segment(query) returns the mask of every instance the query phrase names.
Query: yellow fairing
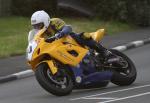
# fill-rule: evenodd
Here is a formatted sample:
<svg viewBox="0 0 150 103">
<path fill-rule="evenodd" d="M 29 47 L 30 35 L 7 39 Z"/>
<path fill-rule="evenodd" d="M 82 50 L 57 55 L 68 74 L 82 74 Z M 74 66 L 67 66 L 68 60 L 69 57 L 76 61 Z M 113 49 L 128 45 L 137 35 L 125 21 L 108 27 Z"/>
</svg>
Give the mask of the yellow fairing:
<svg viewBox="0 0 150 103">
<path fill-rule="evenodd" d="M 32 67 L 34 69 L 43 57 L 45 54 L 48 55 L 53 58 L 59 61 L 64 64 L 72 65 L 73 66 L 77 66 L 81 61 L 86 54 L 87 54 L 88 50 L 89 49 L 86 49 L 78 45 L 74 39 L 73 39 L 69 36 L 65 37 L 64 37 L 60 39 L 53 41 L 55 42 L 49 43 L 45 42 L 44 39 L 45 38 L 37 38 L 38 45 L 34 51 L 32 58 L 32 59 L 33 60 L 29 61 L 29 63 Z M 55 73 L 57 69 L 53 66 L 52 62 L 48 62 L 49 66 L 49 67 L 53 67 L 55 70 L 52 71 Z M 74 51 L 76 52 L 76 55 L 69 53 L 71 52 Z"/>
<path fill-rule="evenodd" d="M 58 61 L 62 63 L 63 64 L 65 64 L 73 66 L 77 66 L 81 61 L 87 53 L 89 51 L 88 48 L 85 48 L 79 45 L 71 36 L 67 36 L 60 39 L 56 40 L 51 43 L 48 43 L 44 41 L 46 40 L 42 37 L 43 33 L 44 35 L 45 29 L 43 29 L 39 31 L 34 38 L 34 42 L 35 41 L 37 45 L 33 52 L 30 62 L 29 60 L 28 62 L 31 66 L 34 71 L 35 71 L 36 67 L 40 64 L 44 62 L 47 63 L 50 68 L 50 69 L 54 75 L 56 73 L 58 69 L 55 65 L 55 62 Z M 91 33 L 87 33 L 97 42 L 101 40 L 104 34 L 104 29 L 100 29 L 98 31 Z M 50 59 L 45 59 L 45 56 L 47 57 Z"/>
</svg>

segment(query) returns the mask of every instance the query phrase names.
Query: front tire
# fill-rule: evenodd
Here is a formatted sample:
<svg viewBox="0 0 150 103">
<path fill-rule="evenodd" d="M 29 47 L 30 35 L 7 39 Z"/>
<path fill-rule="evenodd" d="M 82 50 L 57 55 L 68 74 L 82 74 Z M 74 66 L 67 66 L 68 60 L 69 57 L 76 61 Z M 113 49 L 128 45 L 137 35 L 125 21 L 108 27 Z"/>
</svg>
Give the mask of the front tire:
<svg viewBox="0 0 150 103">
<path fill-rule="evenodd" d="M 111 81 L 113 83 L 120 86 L 124 86 L 132 84 L 135 80 L 137 75 L 136 69 L 133 63 L 130 59 L 131 58 L 129 58 L 124 54 L 116 50 L 111 49 L 110 51 L 114 54 L 121 57 L 128 63 L 128 67 L 126 68 L 122 68 L 124 69 L 120 68 L 120 70 L 113 70 L 113 75 Z"/>
<path fill-rule="evenodd" d="M 35 73 L 36 78 L 39 83 L 44 89 L 50 93 L 52 93 L 54 95 L 59 96 L 63 96 L 67 95 L 71 93 L 73 88 L 73 83 L 71 78 L 67 71 L 63 70 L 65 69 L 60 69 L 60 74 L 62 74 L 58 76 L 56 75 L 52 75 L 48 66 L 46 63 L 43 63 L 39 65 L 36 70 Z"/>
</svg>

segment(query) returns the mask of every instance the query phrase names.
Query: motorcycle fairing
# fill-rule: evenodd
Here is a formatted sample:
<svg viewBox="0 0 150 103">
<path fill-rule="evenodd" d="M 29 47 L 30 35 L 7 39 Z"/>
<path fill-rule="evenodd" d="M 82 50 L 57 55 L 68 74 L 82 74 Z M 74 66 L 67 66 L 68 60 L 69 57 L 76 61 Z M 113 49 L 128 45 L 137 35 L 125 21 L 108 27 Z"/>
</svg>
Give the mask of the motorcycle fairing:
<svg viewBox="0 0 150 103">
<path fill-rule="evenodd" d="M 45 30 L 41 29 L 43 30 L 41 30 L 37 33 L 32 41 L 31 43 L 30 41 L 28 48 L 29 48 L 27 54 L 28 62 L 32 67 L 33 71 L 39 62 L 40 62 L 44 55 L 48 55 L 53 58 L 59 61 L 64 64 L 67 64 L 73 66 L 77 66 L 81 61 L 84 57 L 88 51 L 88 49 L 86 49 L 80 46 L 79 45 L 71 36 L 67 36 L 60 39 L 53 41 L 55 42 L 49 43 L 45 42 L 45 40 L 42 36 L 42 34 L 43 34 Z M 69 52 L 74 51 L 78 54 L 76 55 L 74 55 Z M 33 45 L 36 44 L 35 46 Z M 30 53 L 31 52 L 33 53 Z"/>
<path fill-rule="evenodd" d="M 55 41 L 51 43 L 46 43 L 45 44 L 44 39 L 41 39 L 39 44 L 35 50 L 33 54 L 31 62 L 33 59 L 33 61 L 37 59 L 35 58 L 37 58 L 45 54 L 47 54 L 59 61 L 63 63 L 63 64 L 67 64 L 73 66 L 75 66 L 79 64 L 82 59 L 86 54 L 88 51 L 88 50 L 82 47 L 77 46 L 71 43 L 69 44 L 70 43 L 66 44 L 63 44 L 63 42 L 65 38 L 61 38 L 61 39 Z M 68 52 L 71 51 L 77 51 L 75 52 L 79 55 L 75 56 L 73 55 Z"/>
<path fill-rule="evenodd" d="M 110 71 L 100 71 L 102 72 L 98 72 L 92 73 L 88 75 L 83 78 L 82 84 L 96 83 L 98 82 L 109 81 L 110 81 L 112 77 L 112 74 L 114 74 Z"/>
<path fill-rule="evenodd" d="M 28 54 L 29 59 L 28 60 L 29 64 L 31 65 L 33 70 L 35 71 L 36 68 L 40 63 L 45 62 L 49 65 L 49 67 L 53 68 L 52 71 L 52 72 L 54 75 L 57 71 L 57 69 L 54 65 L 53 61 L 48 62 L 47 60 L 45 61 L 41 61 L 41 59 L 45 56 L 43 55 L 48 55 L 53 58 L 61 62 L 61 63 L 69 65 L 75 67 L 79 64 L 88 52 L 89 50 L 80 46 L 79 45 L 71 36 L 67 36 L 60 39 L 56 40 L 51 43 L 49 43 L 45 42 L 45 40 L 42 36 L 45 31 L 45 29 L 42 29 L 36 34 L 32 42 L 33 47 L 29 49 L 31 50 L 30 52 L 32 52 L 30 56 L 29 57 L 29 52 Z M 99 40 L 102 34 L 103 34 L 103 30 L 101 29 L 99 30 L 93 34 L 91 33 L 91 37 L 93 35 L 93 39 L 95 40 Z M 76 55 L 74 55 L 70 53 L 70 51 L 74 51 L 78 54 Z M 33 44 L 36 44 L 35 47 Z"/>
<path fill-rule="evenodd" d="M 93 83 L 107 81 L 111 80 L 113 73 L 111 71 L 107 71 L 95 72 L 91 69 L 94 69 L 92 68 L 87 67 L 88 69 L 93 71 L 94 72 L 90 73 L 87 75 L 84 74 L 84 69 L 82 65 L 84 64 L 80 63 L 81 64 L 76 67 L 69 68 L 72 69 L 74 75 L 74 79 L 78 85 L 78 83 L 80 83 L 84 85 L 85 84 Z M 78 82 L 77 83 L 76 78 L 80 77 L 81 78 L 81 82 Z"/>
</svg>

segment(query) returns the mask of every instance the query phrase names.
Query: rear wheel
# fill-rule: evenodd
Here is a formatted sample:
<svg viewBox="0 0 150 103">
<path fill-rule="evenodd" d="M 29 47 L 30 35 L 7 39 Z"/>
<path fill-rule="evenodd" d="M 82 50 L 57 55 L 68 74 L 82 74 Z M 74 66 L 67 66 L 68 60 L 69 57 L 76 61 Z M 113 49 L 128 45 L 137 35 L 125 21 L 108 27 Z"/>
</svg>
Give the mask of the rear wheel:
<svg viewBox="0 0 150 103">
<path fill-rule="evenodd" d="M 47 91 L 50 93 L 52 93 L 54 95 L 58 96 L 62 96 L 67 95 L 71 93 L 73 88 L 73 83 L 71 78 L 68 72 L 64 69 L 59 69 L 58 74 L 57 72 L 54 76 L 51 72 L 47 64 L 45 63 L 43 63 L 38 66 L 36 72 L 35 70 L 35 75 L 37 80 L 42 87 Z"/>
<path fill-rule="evenodd" d="M 126 63 L 126 66 L 124 67 L 117 68 L 113 69 L 113 73 L 114 72 L 112 77 L 111 82 L 117 85 L 122 86 L 128 85 L 132 84 L 135 80 L 137 75 L 136 69 L 132 61 L 124 54 L 116 50 L 111 49 L 110 51 L 114 54 L 117 54 L 115 55 L 119 56 L 123 59 L 123 63 Z"/>
</svg>

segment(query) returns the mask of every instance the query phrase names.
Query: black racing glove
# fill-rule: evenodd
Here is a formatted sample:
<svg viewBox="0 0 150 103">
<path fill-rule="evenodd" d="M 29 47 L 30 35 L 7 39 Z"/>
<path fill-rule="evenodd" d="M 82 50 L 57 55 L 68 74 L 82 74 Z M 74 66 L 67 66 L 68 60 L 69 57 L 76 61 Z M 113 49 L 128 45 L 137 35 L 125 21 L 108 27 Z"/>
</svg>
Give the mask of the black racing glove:
<svg viewBox="0 0 150 103">
<path fill-rule="evenodd" d="M 58 39 L 64 36 L 63 32 L 59 32 L 55 34 L 56 35 L 46 39 L 45 41 L 50 43 L 57 39 Z"/>
<path fill-rule="evenodd" d="M 55 37 L 58 39 L 64 36 L 65 34 L 63 32 L 59 32 L 55 34 Z"/>
</svg>

